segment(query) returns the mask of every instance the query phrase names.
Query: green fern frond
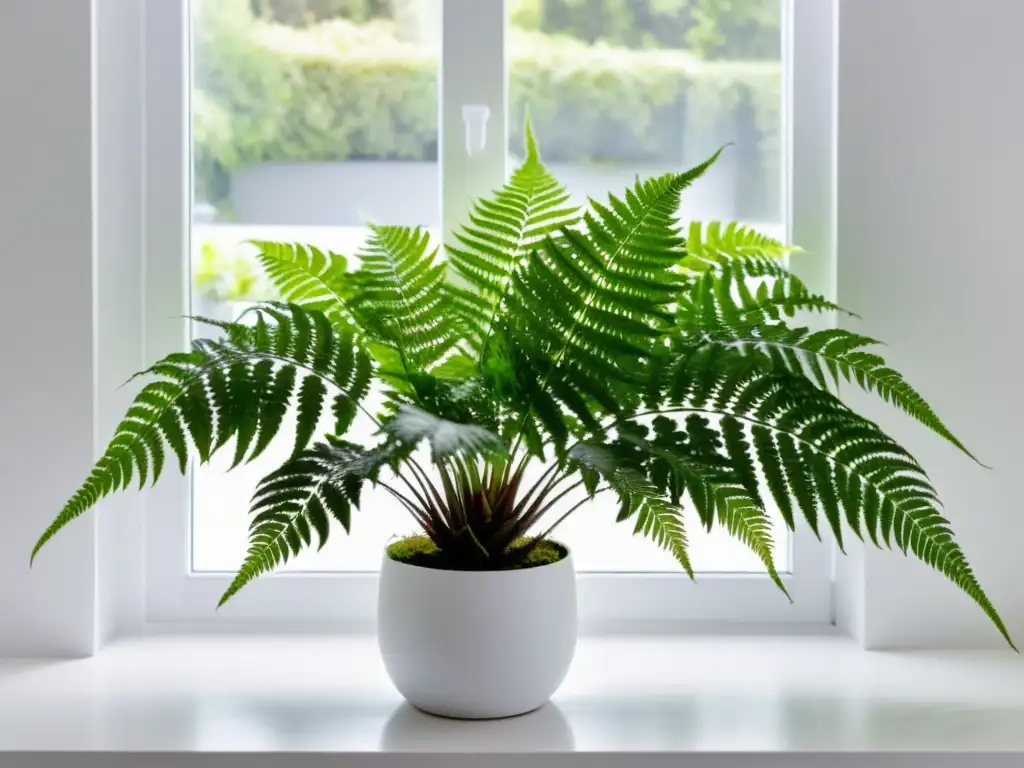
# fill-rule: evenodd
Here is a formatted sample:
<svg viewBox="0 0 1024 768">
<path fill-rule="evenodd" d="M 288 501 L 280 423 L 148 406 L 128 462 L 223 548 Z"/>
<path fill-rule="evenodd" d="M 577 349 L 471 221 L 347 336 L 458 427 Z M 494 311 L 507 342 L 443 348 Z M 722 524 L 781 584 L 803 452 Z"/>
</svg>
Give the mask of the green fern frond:
<svg viewBox="0 0 1024 768">
<path fill-rule="evenodd" d="M 838 541 L 842 542 L 844 520 L 859 535 L 862 520 L 872 540 L 894 541 L 903 552 L 910 552 L 941 572 L 980 606 L 1011 645 L 1007 629 L 977 580 L 939 510 L 938 498 L 928 478 L 912 456 L 875 425 L 847 408 L 836 397 L 802 377 L 767 375 L 738 356 L 726 353 L 704 366 L 705 375 L 667 384 L 681 410 L 731 416 L 752 430 L 757 458 L 773 481 L 768 484 L 780 506 L 792 500 L 815 532 L 819 510 L 823 513 Z M 730 458 L 737 464 L 744 460 L 735 455 L 738 444 L 744 453 L 752 451 L 746 433 L 733 442 Z M 677 377 L 688 377 L 688 366 L 674 366 Z"/>
<path fill-rule="evenodd" d="M 635 518 L 634 534 L 642 534 L 674 556 L 692 580 L 694 574 L 688 551 L 689 544 L 684 526 L 681 508 L 661 496 L 655 486 L 643 474 L 622 465 L 612 452 L 605 447 L 593 444 L 580 443 L 574 446 L 569 455 L 572 461 L 596 473 L 617 495 L 620 503 L 619 522 Z"/>
<path fill-rule="evenodd" d="M 771 521 L 765 510 L 753 500 L 744 489 L 736 486 L 719 486 L 715 491 L 719 521 L 731 535 L 749 548 L 761 561 L 771 579 L 792 603 L 791 597 L 778 572 L 774 560 L 774 541 Z"/>
<path fill-rule="evenodd" d="M 737 222 L 722 223 L 715 221 L 706 223 L 691 221 L 685 241 L 685 255 L 679 264 L 683 269 L 701 272 L 717 265 L 721 266 L 738 259 L 747 260 L 781 260 L 790 253 L 799 252 L 799 248 L 790 246 Z"/>
<path fill-rule="evenodd" d="M 177 458 L 182 474 L 186 470 L 188 454 L 187 436 L 192 426 L 186 419 L 197 413 L 195 408 L 178 408 L 178 404 L 195 396 L 199 374 L 205 361 L 202 355 L 195 353 L 175 353 L 166 357 L 151 369 L 160 379 L 145 386 L 136 398 L 103 455 L 97 462 L 88 477 L 37 541 L 30 556 L 33 561 L 40 550 L 59 530 L 92 507 L 102 498 L 116 491 L 127 488 L 137 476 L 140 488 L 150 479 L 155 483 L 160 477 L 164 463 L 165 447 L 169 447 Z"/>
<path fill-rule="evenodd" d="M 732 328 L 721 326 L 713 330 L 710 339 L 717 343 L 725 344 L 745 355 L 754 355 L 760 364 L 769 371 L 810 377 L 825 389 L 830 381 L 837 387 L 840 382 L 855 383 L 868 392 L 874 392 L 884 401 L 904 412 L 975 460 L 974 456 L 948 428 L 925 399 L 898 371 L 887 365 L 884 358 L 868 349 L 879 343 L 868 337 L 841 329 L 827 329 L 813 332 L 805 328 L 792 329 L 781 325 Z"/>
<path fill-rule="evenodd" d="M 429 250 L 429 234 L 423 229 L 391 226 L 372 226 L 370 237 L 359 255 L 360 267 L 354 277 L 356 287 L 350 303 L 362 327 L 375 339 L 396 354 L 400 369 L 391 373 L 407 377 L 417 371 L 429 371 L 455 350 L 463 336 L 443 286 L 445 264 L 436 260 L 437 250 Z"/>
<path fill-rule="evenodd" d="M 449 285 L 454 303 L 470 327 L 477 329 L 476 344 L 482 344 L 490 335 L 495 318 L 509 289 L 513 273 L 522 267 L 530 254 L 545 237 L 578 221 L 578 209 L 571 204 L 568 192 L 544 167 L 528 120 L 525 131 L 526 158 L 502 187 L 475 203 L 469 215 L 469 223 L 452 234 L 454 242 L 446 245 L 447 258 L 456 273 L 472 290 Z"/>
<path fill-rule="evenodd" d="M 232 340 L 228 344 L 199 339 L 193 345 L 211 360 L 234 370 L 252 370 L 260 373 L 255 386 L 235 385 L 236 396 L 232 403 L 232 424 L 248 418 L 240 436 L 246 439 L 236 441 L 236 462 L 241 461 L 250 442 L 256 441 L 248 461 L 261 454 L 280 427 L 293 393 L 298 404 L 294 453 L 302 452 L 314 436 L 328 398 L 333 392 L 332 411 L 335 418 L 335 434 L 343 435 L 352 422 L 361 402 L 369 392 L 373 371 L 372 361 L 353 330 L 340 331 L 331 324 L 325 313 L 290 304 L 269 302 L 250 310 L 258 316 L 255 327 L 234 324 Z M 244 393 L 250 397 L 251 413 L 238 406 Z M 260 422 L 250 423 L 258 405 Z"/>
<path fill-rule="evenodd" d="M 315 533 L 319 549 L 328 541 L 331 518 L 339 523 L 347 533 L 350 529 L 351 509 L 359 505 L 361 487 L 367 479 L 376 482 L 378 471 L 390 461 L 395 451 L 394 446 L 387 444 L 368 451 L 355 445 L 338 441 L 332 444 L 318 444 L 288 460 L 283 466 L 263 479 L 253 497 L 250 513 L 253 517 L 249 531 L 250 546 L 243 564 L 218 603 L 219 608 L 253 579 L 282 565 L 312 543 Z"/>
<path fill-rule="evenodd" d="M 665 307 L 675 300 L 680 278 L 671 270 L 678 260 L 678 250 L 683 242 L 675 216 L 682 192 L 717 158 L 717 154 L 701 165 L 689 171 L 637 182 L 622 199 L 610 195 L 607 207 L 591 200 L 593 213 L 587 212 L 582 233 L 566 226 L 559 237 L 548 237 L 530 259 L 528 267 L 515 280 L 509 303 L 512 325 L 528 333 L 551 322 L 561 329 L 563 339 L 550 342 L 552 358 L 559 361 L 575 348 L 584 350 L 606 342 L 628 354 L 651 346 L 652 327 L 657 328 L 667 318 Z M 566 290 L 575 298 L 567 307 L 564 302 Z M 546 305 L 550 299 L 563 299 L 561 306 Z"/>
<path fill-rule="evenodd" d="M 654 440 L 645 439 L 646 426 L 626 422 L 617 424 L 620 440 L 636 449 L 633 458 L 636 467 L 648 477 L 659 493 L 671 492 L 673 503 L 678 504 L 682 488 L 687 491 L 701 518 L 709 531 L 715 519 L 759 557 L 773 581 L 783 593 L 790 597 L 774 564 L 774 543 L 770 518 L 764 510 L 752 457 L 742 444 L 742 426 L 729 416 L 722 420 L 722 434 L 727 454 L 721 454 L 719 434 L 710 428 L 707 421 L 691 413 L 686 431 L 680 430 L 669 418 L 656 418 Z"/>
<path fill-rule="evenodd" d="M 641 369 L 637 362 L 648 354 L 660 332 L 647 320 L 652 314 L 645 306 L 616 313 L 611 308 L 619 305 L 613 298 L 614 291 L 597 284 L 593 276 L 586 273 L 567 245 L 549 238 L 544 244 L 544 251 L 535 255 L 527 269 L 514 277 L 514 286 L 509 299 L 510 312 L 502 321 L 505 325 L 504 351 L 511 357 L 513 371 L 533 371 L 518 377 L 529 408 L 542 410 L 551 396 L 561 400 L 569 407 L 582 402 L 599 402 L 605 411 L 616 410 L 624 394 L 622 384 L 636 384 Z M 588 312 L 582 318 L 576 310 L 580 295 L 592 297 Z M 598 408 L 587 404 L 580 415 L 592 420 Z M 669 313 L 662 311 L 659 322 L 664 327 L 668 321 Z"/>
<path fill-rule="evenodd" d="M 651 539 L 656 545 L 669 552 L 682 566 L 689 577 L 694 579 L 694 573 L 688 552 L 689 545 L 683 522 L 682 509 L 660 498 L 649 495 L 650 488 L 647 481 L 627 473 L 618 477 L 613 486 L 620 496 L 624 512 L 628 503 L 629 510 L 628 515 L 636 517 L 633 534 L 640 533 Z"/>
<path fill-rule="evenodd" d="M 365 380 L 356 374 L 369 366 L 366 352 L 356 347 L 353 333 L 343 334 L 334 330 L 321 312 L 310 312 L 296 305 L 267 304 L 256 310 L 259 319 L 255 328 L 238 324 L 227 324 L 231 332 L 227 341 L 196 340 L 190 353 L 172 353 L 144 372 L 157 379 L 144 386 L 116 430 L 113 439 L 79 490 L 74 494 L 34 546 L 31 559 L 63 527 L 95 505 L 102 498 L 129 485 L 136 477 L 140 486 L 158 480 L 164 468 L 167 447 L 175 455 L 182 475 L 186 470 L 190 444 L 204 464 L 233 437 L 236 443 L 234 464 L 255 459 L 277 435 L 299 382 L 300 417 L 296 451 L 302 451 L 314 432 L 309 426 L 329 385 L 355 406 L 366 394 Z"/>
<path fill-rule="evenodd" d="M 514 273 L 502 323 L 506 350 L 518 350 L 539 374 L 539 382 L 521 390 L 523 421 L 536 417 L 547 426 L 558 447 L 564 446 L 565 429 L 550 429 L 559 418 L 549 401 L 554 400 L 578 416 L 594 422 L 601 413 L 615 413 L 634 407 L 640 399 L 635 391 L 646 363 L 672 319 L 669 307 L 677 298 L 681 278 L 674 270 L 682 240 L 676 218 L 682 192 L 717 159 L 717 153 L 705 163 L 686 172 L 637 182 L 622 199 L 610 195 L 607 207 L 591 200 L 594 213 L 587 212 L 582 231 L 563 227 L 559 237 L 547 237 L 522 270 Z"/>
<path fill-rule="evenodd" d="M 313 246 L 291 243 L 251 240 L 252 245 L 260 249 L 257 258 L 268 277 L 286 302 L 302 306 L 308 310 L 322 311 L 338 330 L 350 330 L 358 327 L 347 302 L 351 292 L 351 276 L 348 272 L 347 260 L 342 255 L 323 251 Z"/>
<path fill-rule="evenodd" d="M 784 317 L 793 317 L 798 311 L 835 312 L 854 315 L 821 295 L 812 293 L 802 281 L 779 264 L 771 261 L 737 261 L 715 266 L 689 280 L 686 289 L 680 293 L 676 316 L 678 333 L 700 334 L 720 326 L 756 326 L 780 321 Z"/>
</svg>

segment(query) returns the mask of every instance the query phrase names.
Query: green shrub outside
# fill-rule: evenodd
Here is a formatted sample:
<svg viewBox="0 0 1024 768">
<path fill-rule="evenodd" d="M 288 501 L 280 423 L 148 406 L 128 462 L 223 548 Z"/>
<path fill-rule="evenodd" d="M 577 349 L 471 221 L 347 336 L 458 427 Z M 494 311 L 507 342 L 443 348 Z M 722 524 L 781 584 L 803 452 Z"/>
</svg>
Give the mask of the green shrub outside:
<svg viewBox="0 0 1024 768">
<path fill-rule="evenodd" d="M 512 26 L 546 33 L 567 35 L 591 42 L 601 41 L 611 45 L 635 48 L 686 48 L 703 58 L 726 59 L 779 58 L 781 5 L 779 0 L 508 0 L 507 5 Z M 341 17 L 360 22 L 375 18 L 392 18 L 401 7 L 425 0 L 249 0 L 253 10 L 262 17 L 285 24 L 303 26 Z"/>
<path fill-rule="evenodd" d="M 781 4 L 776 0 L 511 0 L 510 8 L 514 24 L 548 33 L 570 35 L 589 42 L 604 42 L 611 45 L 633 48 L 685 48 L 705 59 L 779 59 L 781 37 L 780 32 Z"/>
<path fill-rule="evenodd" d="M 224 198 L 230 172 L 250 164 L 269 161 L 338 161 L 352 159 L 434 160 L 437 156 L 437 53 L 402 39 L 387 19 L 358 24 L 341 19 L 299 28 L 254 18 L 248 0 L 205 0 L 196 38 L 196 96 L 194 102 L 198 194 L 215 203 Z M 743 170 L 740 207 L 745 216 L 772 215 L 776 212 L 780 123 L 780 71 L 777 62 L 709 62 L 679 50 L 634 50 L 517 30 L 512 32 L 509 94 L 514 147 L 521 146 L 521 126 L 527 105 L 547 161 L 586 163 L 618 161 L 672 165 L 698 161 L 724 139 L 735 142 Z"/>
<path fill-rule="evenodd" d="M 257 33 L 261 26 L 255 22 L 247 0 L 197 0 L 197 19 L 193 26 L 193 55 L 196 87 L 192 99 L 195 182 L 197 198 L 218 202 L 227 195 L 230 171 L 273 156 L 271 148 L 280 143 L 280 133 L 288 127 L 285 118 L 288 105 L 299 91 L 296 81 L 290 79 L 284 59 L 261 42 Z"/>
<path fill-rule="evenodd" d="M 329 19 L 342 17 L 362 22 L 372 18 L 390 15 L 392 0 L 249 0 L 253 12 L 262 17 L 282 23 L 297 26 L 305 26 Z"/>
</svg>

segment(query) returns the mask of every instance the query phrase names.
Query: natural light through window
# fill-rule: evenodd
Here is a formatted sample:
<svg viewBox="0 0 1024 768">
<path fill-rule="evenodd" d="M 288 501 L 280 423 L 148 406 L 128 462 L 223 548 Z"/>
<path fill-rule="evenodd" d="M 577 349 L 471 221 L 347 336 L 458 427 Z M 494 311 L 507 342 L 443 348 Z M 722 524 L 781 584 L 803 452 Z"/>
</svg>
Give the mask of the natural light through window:
<svg viewBox="0 0 1024 768">
<path fill-rule="evenodd" d="M 345 255 L 354 267 L 367 222 L 425 226 L 441 242 L 439 77 L 442 29 L 440 0 L 192 0 L 192 113 L 193 201 L 191 238 L 192 314 L 233 321 L 256 302 L 277 297 L 258 265 L 249 239 L 302 242 Z M 783 235 L 784 118 L 780 0 L 727 3 L 705 0 L 507 0 L 509 170 L 521 160 L 524 118 L 528 111 L 546 164 L 579 204 L 623 188 L 635 179 L 694 166 L 723 144 L 732 145 L 692 195 L 684 195 L 682 220 L 740 220 L 777 237 Z M 193 571 L 234 571 L 246 555 L 249 499 L 262 477 L 279 466 L 292 448 L 288 428 L 257 461 L 230 471 L 231 451 L 193 472 L 191 532 Z M 571 547 L 579 571 L 680 571 L 678 561 L 642 536 L 632 536 L 632 523 L 616 524 L 617 503 L 607 494 L 582 507 L 561 526 L 557 537 Z M 284 571 L 372 571 L 379 568 L 383 546 L 394 537 L 415 532 L 414 520 L 390 495 L 367 488 L 349 536 L 333 535 L 322 551 L 308 550 L 289 562 Z M 688 512 L 691 558 L 696 571 L 763 572 L 761 560 L 722 528 L 708 534 Z M 790 562 L 790 541 L 778 523 L 776 558 L 781 570 Z M 352 428 L 355 442 L 370 442 L 375 427 L 365 418 Z M 210 335 L 209 328 L 194 326 L 194 333 Z"/>
</svg>

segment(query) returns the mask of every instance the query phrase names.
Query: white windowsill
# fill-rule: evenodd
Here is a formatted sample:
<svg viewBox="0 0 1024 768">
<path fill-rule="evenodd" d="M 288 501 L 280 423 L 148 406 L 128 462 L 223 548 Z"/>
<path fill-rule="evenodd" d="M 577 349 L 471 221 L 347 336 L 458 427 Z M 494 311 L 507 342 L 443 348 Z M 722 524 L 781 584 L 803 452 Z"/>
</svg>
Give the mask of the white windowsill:
<svg viewBox="0 0 1024 768">
<path fill-rule="evenodd" d="M 991 751 L 1024 751 L 1024 662 L 1010 652 L 871 653 L 839 637 L 618 637 L 582 639 L 570 675 L 552 703 L 534 713 L 510 720 L 472 723 L 437 719 L 408 708 L 389 684 L 371 637 L 258 637 L 153 636 L 118 642 L 88 660 L 0 662 L 0 766 L 257 765 L 300 765 L 385 766 L 667 765 L 686 753 L 689 765 L 803 765 L 808 751 L 839 753 L 830 765 L 890 765 L 862 751 L 898 752 L 892 765 L 1022 765 L 1024 755 L 997 755 Z M 928 750 L 988 752 L 957 763 L 958 756 L 911 755 Z M 740 763 L 738 753 L 758 753 L 756 761 Z M 491 762 L 480 762 L 479 753 L 496 755 Z"/>
</svg>

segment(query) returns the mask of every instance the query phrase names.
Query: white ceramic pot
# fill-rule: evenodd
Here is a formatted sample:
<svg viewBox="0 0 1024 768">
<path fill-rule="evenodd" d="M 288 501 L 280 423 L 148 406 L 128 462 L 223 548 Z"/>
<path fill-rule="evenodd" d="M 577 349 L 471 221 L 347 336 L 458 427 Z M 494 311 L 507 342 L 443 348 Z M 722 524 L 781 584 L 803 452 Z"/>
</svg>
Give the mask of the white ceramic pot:
<svg viewBox="0 0 1024 768">
<path fill-rule="evenodd" d="M 577 633 L 576 587 L 571 555 L 554 564 L 509 571 L 451 571 L 427 568 L 397 562 L 385 555 L 381 573 L 378 609 L 378 637 L 384 664 L 395 686 L 411 704 L 427 712 L 452 718 L 487 719 L 523 714 L 542 706 L 561 684 L 574 655 Z"/>
</svg>

